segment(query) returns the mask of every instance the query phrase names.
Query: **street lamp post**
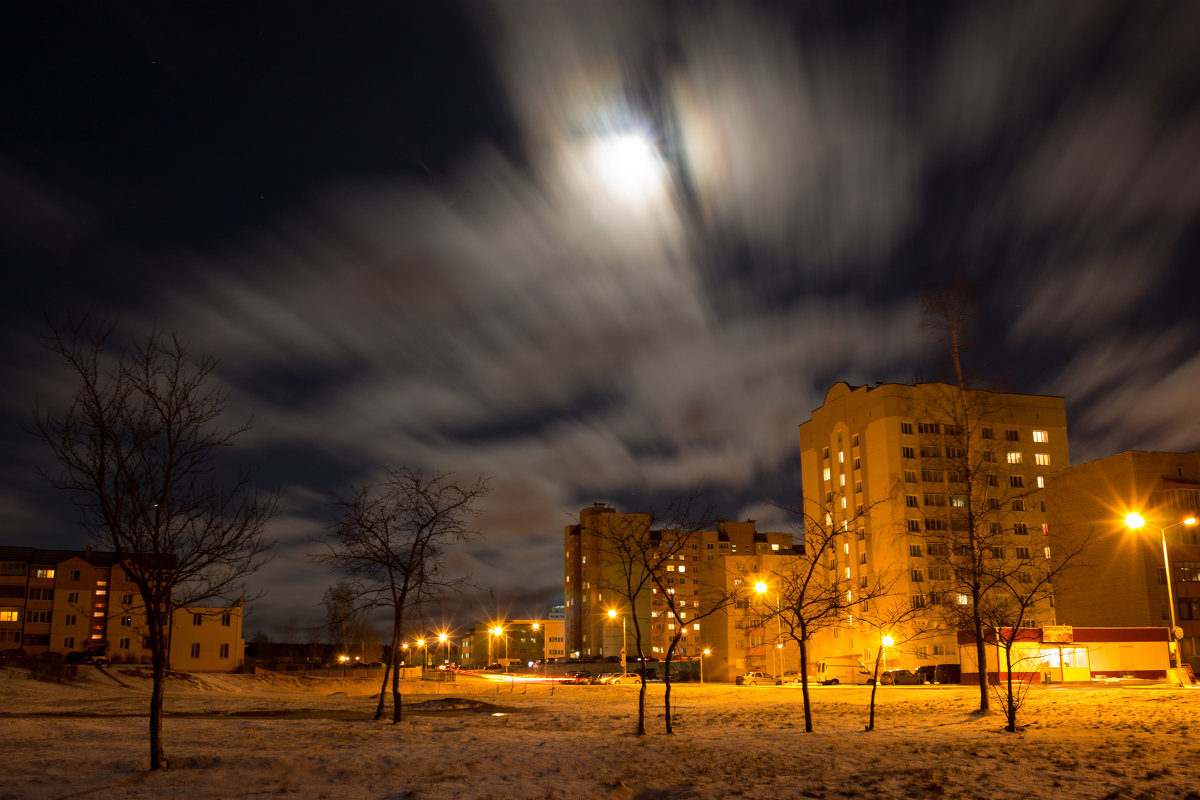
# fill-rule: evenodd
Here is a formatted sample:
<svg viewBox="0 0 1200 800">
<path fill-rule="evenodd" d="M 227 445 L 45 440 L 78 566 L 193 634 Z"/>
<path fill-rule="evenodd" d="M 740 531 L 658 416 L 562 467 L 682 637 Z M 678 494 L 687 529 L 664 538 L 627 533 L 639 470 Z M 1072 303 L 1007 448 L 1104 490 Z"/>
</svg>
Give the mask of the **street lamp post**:
<svg viewBox="0 0 1200 800">
<path fill-rule="evenodd" d="M 1197 524 L 1197 518 L 1189 517 L 1179 522 L 1163 527 L 1151 525 L 1138 513 L 1128 513 L 1125 518 L 1125 523 L 1131 530 L 1138 530 L 1144 527 L 1156 528 L 1160 533 L 1164 564 L 1165 582 L 1167 587 L 1169 611 L 1171 628 L 1170 635 L 1170 641 L 1175 643 L 1174 654 L 1171 659 L 1171 669 L 1178 669 L 1180 656 L 1178 650 L 1176 614 L 1167 544 L 1165 533 L 1166 529 L 1178 526 L 1191 526 Z"/>
<path fill-rule="evenodd" d="M 776 611 L 777 631 L 776 642 L 777 644 L 776 651 L 781 651 L 782 645 L 781 622 L 778 615 L 781 613 L 779 596 L 776 592 Z M 760 581 L 755 584 L 755 592 L 764 596 L 767 592 L 769 587 L 765 582 Z M 774 676 L 778 679 L 782 679 L 781 671 L 782 653 L 779 652 L 779 664 L 775 664 L 773 656 L 773 665 L 776 671 Z"/>
<path fill-rule="evenodd" d="M 428 656 L 425 639 L 421 638 L 417 640 L 418 647 L 422 648 L 422 671 L 428 666 Z"/>
<path fill-rule="evenodd" d="M 448 634 L 444 632 L 438 634 L 439 642 L 443 645 L 444 659 L 444 664 L 448 663 Z"/>
<path fill-rule="evenodd" d="M 704 682 L 703 671 L 704 657 L 705 657 L 711 654 L 711 650 L 708 648 L 704 648 L 700 660 L 700 682 L 702 686 Z"/>
<path fill-rule="evenodd" d="M 496 636 L 504 636 L 505 649 L 505 662 L 503 666 L 503 670 L 504 674 L 507 674 L 508 668 L 508 649 L 507 645 L 508 641 L 506 636 L 504 634 L 504 630 L 502 626 L 496 626 L 489 631 Z"/>
<path fill-rule="evenodd" d="M 622 673 L 627 674 L 626 624 L 624 615 L 620 615 L 622 626 L 622 640 L 621 659 Z M 609 609 L 607 613 L 610 619 L 616 619 L 618 615 L 617 609 Z"/>
</svg>

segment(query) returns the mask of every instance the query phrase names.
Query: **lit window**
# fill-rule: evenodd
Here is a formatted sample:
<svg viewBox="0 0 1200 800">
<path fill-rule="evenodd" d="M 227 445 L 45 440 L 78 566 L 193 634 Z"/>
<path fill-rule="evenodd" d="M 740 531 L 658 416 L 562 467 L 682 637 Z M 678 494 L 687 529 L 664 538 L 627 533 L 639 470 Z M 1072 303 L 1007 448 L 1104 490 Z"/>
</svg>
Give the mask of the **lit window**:
<svg viewBox="0 0 1200 800">
<path fill-rule="evenodd" d="M 849 555 L 849 550 L 850 550 L 848 542 L 843 544 L 843 551 L 845 555 Z"/>
<path fill-rule="evenodd" d="M 1036 484 L 1039 489 L 1045 489 L 1045 480 L 1044 476 L 1039 475 L 1036 479 Z"/>
<path fill-rule="evenodd" d="M 1032 435 L 1033 441 L 1037 443 L 1044 443 L 1048 442 L 1048 432 L 1044 430 L 1033 430 Z"/>
<path fill-rule="evenodd" d="M 825 467 L 823 471 L 823 479 L 828 482 L 831 478 L 831 468 Z"/>
<path fill-rule="evenodd" d="M 55 568 L 34 568 L 32 577 L 36 578 L 51 579 L 55 578 Z"/>
<path fill-rule="evenodd" d="M 1007 455 L 1007 462 L 1010 464 L 1021 464 L 1023 461 L 1022 457 L 1022 453 L 1018 452 L 1008 452 Z"/>
<path fill-rule="evenodd" d="M 693 626 L 693 630 L 697 630 L 696 631 L 700 630 L 700 624 L 698 623 L 694 623 Z"/>
<path fill-rule="evenodd" d="M 7 610 L 0 610 L 0 622 L 15 622 L 19 621 L 19 610 Z"/>
<path fill-rule="evenodd" d="M 1042 466 L 1050 466 L 1050 455 L 1047 453 L 1035 453 L 1035 464 Z"/>
<path fill-rule="evenodd" d="M 686 566 L 682 565 L 681 564 L 678 568 L 678 572 L 682 573 L 686 571 Z"/>
</svg>

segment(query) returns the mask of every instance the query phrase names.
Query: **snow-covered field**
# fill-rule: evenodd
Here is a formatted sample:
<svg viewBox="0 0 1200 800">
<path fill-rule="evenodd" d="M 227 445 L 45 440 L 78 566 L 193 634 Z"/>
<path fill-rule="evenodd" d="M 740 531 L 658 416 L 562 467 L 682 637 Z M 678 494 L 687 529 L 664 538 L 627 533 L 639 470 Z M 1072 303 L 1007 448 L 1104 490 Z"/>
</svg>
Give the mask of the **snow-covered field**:
<svg viewBox="0 0 1200 800">
<path fill-rule="evenodd" d="M 950 798 L 1200 798 L 1200 691 L 1146 685 L 1093 688 L 1033 688 L 1017 735 L 1004 733 L 1002 715 L 976 716 L 977 691 L 969 687 L 879 687 L 876 732 L 864 732 L 870 687 L 815 687 L 815 734 L 804 734 L 799 688 L 676 685 L 676 735 L 663 735 L 662 685 L 650 687 L 647 737 L 633 736 L 638 687 L 503 685 L 466 677 L 453 684 L 407 682 L 405 720 L 400 726 L 371 721 L 377 685 L 353 681 L 309 681 L 261 676 L 203 675 L 173 679 L 168 688 L 164 734 L 171 769 L 147 774 L 147 679 L 113 666 L 124 687 L 88 667 L 72 685 L 35 681 L 24 669 L 0 668 L 0 744 L 7 764 L 0 776 L 0 798 L 371 798 L 601 798 L 617 800 L 682 800 L 686 798 Z M 445 696 L 467 699 L 483 709 L 412 713 Z"/>
</svg>

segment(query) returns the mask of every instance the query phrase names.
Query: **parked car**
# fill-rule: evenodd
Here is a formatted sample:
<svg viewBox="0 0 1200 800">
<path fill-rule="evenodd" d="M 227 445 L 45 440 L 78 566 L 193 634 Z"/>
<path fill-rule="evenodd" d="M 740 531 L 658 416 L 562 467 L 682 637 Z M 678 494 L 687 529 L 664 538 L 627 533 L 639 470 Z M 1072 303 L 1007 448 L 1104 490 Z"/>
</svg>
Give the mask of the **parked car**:
<svg viewBox="0 0 1200 800">
<path fill-rule="evenodd" d="M 919 685 L 925 682 L 923 676 L 906 669 L 893 669 L 886 671 L 880 675 L 879 679 L 881 684 L 886 685 Z"/>
<path fill-rule="evenodd" d="M 20 648 L 11 648 L 0 651 L 0 665 L 12 661 L 18 661 L 26 658 L 27 656 L 26 652 Z"/>
<path fill-rule="evenodd" d="M 737 685 L 757 685 L 761 684 L 768 685 L 772 685 L 778 683 L 774 677 L 769 673 L 763 672 L 750 672 L 737 676 L 735 681 Z"/>
<path fill-rule="evenodd" d="M 637 673 L 630 672 L 625 674 L 617 673 L 612 676 L 608 683 L 615 685 L 624 684 L 640 684 L 642 679 Z"/>
<path fill-rule="evenodd" d="M 948 664 L 925 665 L 918 668 L 917 673 L 922 676 L 926 683 L 951 684 L 961 684 L 961 668 L 959 664 L 947 663 Z"/>
<path fill-rule="evenodd" d="M 591 683 L 592 673 L 586 670 L 579 670 L 568 673 L 560 682 L 580 685 Z"/>
<path fill-rule="evenodd" d="M 65 663 L 70 664 L 80 664 L 105 666 L 109 664 L 108 659 L 103 656 L 95 656 L 87 652 L 79 651 L 67 653 L 65 659 Z"/>
<path fill-rule="evenodd" d="M 616 673 L 607 672 L 609 673 L 601 673 L 591 676 L 589 683 L 602 685 L 610 682 Z"/>
</svg>

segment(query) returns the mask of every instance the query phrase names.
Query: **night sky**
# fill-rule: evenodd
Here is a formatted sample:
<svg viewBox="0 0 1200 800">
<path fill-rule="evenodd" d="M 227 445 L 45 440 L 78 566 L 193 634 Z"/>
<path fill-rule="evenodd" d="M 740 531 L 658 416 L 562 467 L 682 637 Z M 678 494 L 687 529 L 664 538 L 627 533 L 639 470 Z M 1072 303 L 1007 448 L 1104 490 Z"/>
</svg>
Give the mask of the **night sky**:
<svg viewBox="0 0 1200 800">
<path fill-rule="evenodd" d="M 800 491 L 797 429 L 836 380 L 856 384 L 941 377 L 939 343 L 921 328 L 921 292 L 950 284 L 970 285 L 982 301 L 969 363 L 983 386 L 1066 397 L 1073 464 L 1131 449 L 1200 449 L 1200 279 L 1200 3 L 1089 2 L 778 3 L 301 3 L 50 3 L 6 11 L 0 47 L 4 91 L 0 146 L 0 246 L 8 282 L 3 298 L 0 544 L 80 548 L 87 542 L 74 510 L 37 475 L 49 453 L 26 429 L 36 398 L 54 399 L 66 386 L 42 344 L 49 318 L 114 315 L 131 335 L 159 325 L 218 358 L 232 422 L 255 418 L 236 450 L 282 498 L 276 560 L 252 582 L 268 594 L 251 607 L 246 629 L 278 636 L 319 621 L 318 598 L 335 576 L 304 559 L 329 518 L 328 496 L 398 465 L 489 477 L 493 491 L 478 522 L 486 538 L 451 559 L 477 586 L 456 622 L 492 611 L 534 616 L 561 599 L 562 527 L 596 499 L 644 511 L 701 485 L 726 517 L 786 529 L 772 502 L 795 503 Z"/>
</svg>

